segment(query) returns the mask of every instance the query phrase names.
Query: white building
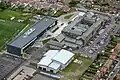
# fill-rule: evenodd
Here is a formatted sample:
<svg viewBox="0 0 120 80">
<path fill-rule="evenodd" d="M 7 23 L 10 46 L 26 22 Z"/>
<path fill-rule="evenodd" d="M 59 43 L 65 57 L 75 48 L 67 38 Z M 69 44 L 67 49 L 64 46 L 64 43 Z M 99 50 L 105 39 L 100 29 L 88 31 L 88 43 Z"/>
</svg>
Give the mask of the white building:
<svg viewBox="0 0 120 80">
<path fill-rule="evenodd" d="M 64 69 L 74 58 L 74 54 L 66 50 L 61 49 L 63 50 L 58 51 L 60 50 L 50 50 L 44 54 L 44 56 L 41 60 L 37 65 L 37 69 L 38 68 L 42 70 L 54 73 L 56 73 L 60 70 Z"/>
</svg>

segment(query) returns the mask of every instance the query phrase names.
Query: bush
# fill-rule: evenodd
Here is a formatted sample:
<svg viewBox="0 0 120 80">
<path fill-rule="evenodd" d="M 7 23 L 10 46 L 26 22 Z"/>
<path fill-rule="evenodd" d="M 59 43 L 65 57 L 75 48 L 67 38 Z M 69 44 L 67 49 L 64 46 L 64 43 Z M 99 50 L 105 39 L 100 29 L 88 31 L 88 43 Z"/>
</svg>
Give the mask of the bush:
<svg viewBox="0 0 120 80">
<path fill-rule="evenodd" d="M 66 16 L 63 18 L 67 19 L 71 18 L 73 15 L 74 14 L 71 14 Z"/>
</svg>

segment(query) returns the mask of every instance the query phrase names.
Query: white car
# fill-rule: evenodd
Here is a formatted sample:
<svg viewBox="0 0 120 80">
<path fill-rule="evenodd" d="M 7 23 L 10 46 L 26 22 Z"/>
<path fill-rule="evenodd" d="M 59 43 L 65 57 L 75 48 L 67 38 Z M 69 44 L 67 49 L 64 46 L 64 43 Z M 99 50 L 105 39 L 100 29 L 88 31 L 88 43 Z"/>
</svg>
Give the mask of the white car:
<svg viewBox="0 0 120 80">
<path fill-rule="evenodd" d="M 100 41 L 100 44 L 104 44 L 104 41 Z"/>
<path fill-rule="evenodd" d="M 91 44 L 93 44 L 93 41 L 90 41 Z"/>
</svg>

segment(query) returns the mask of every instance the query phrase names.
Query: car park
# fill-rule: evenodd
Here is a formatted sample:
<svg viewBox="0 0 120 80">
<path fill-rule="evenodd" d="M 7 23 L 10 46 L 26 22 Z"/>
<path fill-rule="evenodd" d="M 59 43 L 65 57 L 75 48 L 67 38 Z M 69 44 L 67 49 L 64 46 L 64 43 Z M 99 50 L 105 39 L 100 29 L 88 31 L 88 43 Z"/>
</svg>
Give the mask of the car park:
<svg viewBox="0 0 120 80">
<path fill-rule="evenodd" d="M 90 41 L 91 44 L 93 44 L 93 41 Z"/>
<path fill-rule="evenodd" d="M 104 43 L 104 41 L 100 41 L 100 44 L 103 45 Z"/>
</svg>

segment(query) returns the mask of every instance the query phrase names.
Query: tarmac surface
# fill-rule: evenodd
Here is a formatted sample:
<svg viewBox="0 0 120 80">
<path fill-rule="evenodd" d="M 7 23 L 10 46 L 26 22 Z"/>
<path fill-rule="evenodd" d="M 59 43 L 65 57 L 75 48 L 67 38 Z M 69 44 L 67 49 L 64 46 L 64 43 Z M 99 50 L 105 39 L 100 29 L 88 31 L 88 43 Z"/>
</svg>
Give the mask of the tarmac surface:
<svg viewBox="0 0 120 80">
<path fill-rule="evenodd" d="M 18 66 L 19 68 L 20 64 L 24 61 L 19 58 L 16 58 L 12 56 L 8 55 L 5 55 L 4 53 L 4 55 L 0 57 L 0 80 L 6 79 L 5 78 L 9 75 L 11 75 L 9 74 L 13 72 L 11 71 L 14 71 Z"/>
</svg>

